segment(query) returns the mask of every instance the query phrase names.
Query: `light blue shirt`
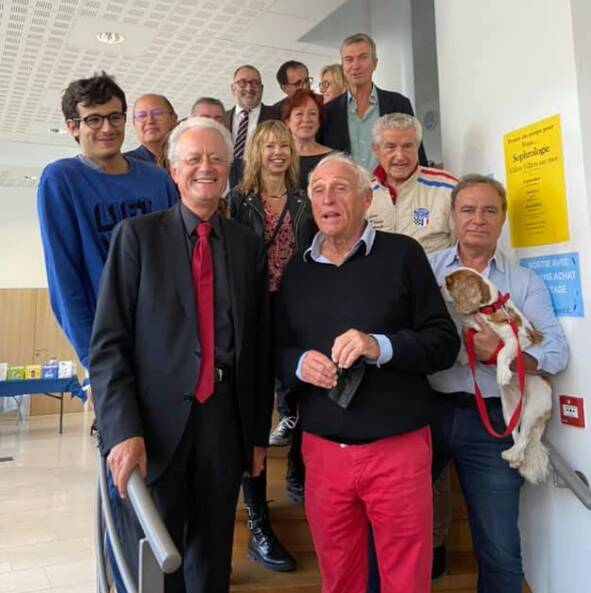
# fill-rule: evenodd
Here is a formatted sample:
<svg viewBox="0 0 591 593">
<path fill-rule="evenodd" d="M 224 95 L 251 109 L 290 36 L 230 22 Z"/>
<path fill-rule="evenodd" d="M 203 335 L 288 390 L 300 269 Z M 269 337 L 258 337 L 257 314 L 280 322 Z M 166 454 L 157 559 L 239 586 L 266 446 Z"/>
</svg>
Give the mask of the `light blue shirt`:
<svg viewBox="0 0 591 593">
<path fill-rule="evenodd" d="M 510 261 L 498 248 L 482 273 L 503 293 L 509 292 L 513 303 L 544 337 L 541 344 L 529 347 L 525 351 L 538 361 L 538 368 L 552 375 L 565 368 L 568 361 L 568 347 L 565 335 L 554 313 L 549 293 L 543 281 L 533 272 Z M 473 393 L 474 389 L 472 376 L 469 366 L 456 363 L 452 368 L 428 376 L 429 381 L 433 389 L 444 393 L 461 392 Z M 456 246 L 428 255 L 435 276 L 439 285 L 443 284 L 445 276 L 462 265 Z M 500 392 L 496 380 L 496 365 L 486 366 L 477 361 L 476 368 L 477 382 L 484 397 L 500 397 Z M 450 308 L 450 313 L 461 336 L 461 320 L 458 314 Z"/>
<path fill-rule="evenodd" d="M 372 148 L 372 131 L 374 123 L 379 117 L 379 110 L 377 90 L 375 85 L 372 85 L 372 89 L 369 97 L 370 105 L 361 118 L 356 112 L 357 108 L 356 99 L 351 95 L 350 91 L 347 92 L 348 104 L 347 118 L 349 134 L 351 146 L 351 154 L 355 161 L 369 171 L 372 172 L 377 164 L 377 161 Z"/>
<path fill-rule="evenodd" d="M 365 229 L 361 236 L 351 248 L 340 265 L 342 265 L 352 257 L 360 248 L 365 248 L 365 256 L 369 256 L 375 240 L 376 233 L 372 226 L 366 223 Z M 391 342 L 385 335 L 377 334 L 369 334 L 377 341 L 380 353 L 377 359 L 371 359 L 365 358 L 366 363 L 379 366 L 390 361 L 393 355 L 393 350 Z M 311 245 L 304 253 L 303 257 L 305 261 L 313 260 L 314 262 L 329 265 L 336 265 L 321 254 L 321 247 L 325 237 L 319 231 L 315 236 Z M 296 375 L 301 381 L 301 367 L 304 358 L 307 352 L 300 356 L 296 370 Z"/>
</svg>

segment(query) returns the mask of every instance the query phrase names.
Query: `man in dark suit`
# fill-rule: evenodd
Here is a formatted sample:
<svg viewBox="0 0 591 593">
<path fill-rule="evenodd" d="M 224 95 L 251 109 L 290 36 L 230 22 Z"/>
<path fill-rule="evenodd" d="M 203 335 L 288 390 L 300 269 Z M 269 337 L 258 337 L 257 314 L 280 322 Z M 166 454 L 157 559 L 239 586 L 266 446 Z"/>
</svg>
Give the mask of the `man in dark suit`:
<svg viewBox="0 0 591 593">
<path fill-rule="evenodd" d="M 226 112 L 226 124 L 232 135 L 234 160 L 229 177 L 231 189 L 239 182 L 242 174 L 242 161 L 246 144 L 251 137 L 259 123 L 268 120 L 281 118 L 279 110 L 272 106 L 262 104 L 263 86 L 261 75 L 257 68 L 247 64 L 237 68 L 234 74 L 231 90 L 236 102 L 235 106 Z"/>
<path fill-rule="evenodd" d="M 278 112 L 281 117 L 282 109 L 286 101 L 299 89 L 310 89 L 313 79 L 309 76 L 309 72 L 307 66 L 301 62 L 294 60 L 288 60 L 281 65 L 277 71 L 276 78 L 281 90 L 285 93 L 286 97 L 275 103 L 273 106 Z"/>
<path fill-rule="evenodd" d="M 352 155 L 355 161 L 371 172 L 378 164 L 372 149 L 372 127 L 378 117 L 390 113 L 406 113 L 414 116 L 411 100 L 399 93 L 380 89 L 371 81 L 378 62 L 376 44 L 369 35 L 359 33 L 346 38 L 341 45 L 341 62 L 349 90 L 325 105 L 324 110 L 324 118 L 320 136 L 320 142 L 335 149 Z M 429 165 L 422 144 L 419 150 L 419 160 L 422 165 Z"/>
<path fill-rule="evenodd" d="M 168 155 L 174 180 L 180 190 L 181 202 L 173 208 L 121 224 L 115 229 L 101 284 L 91 350 L 91 371 L 101 446 L 121 497 L 126 497 L 126 479 L 137 466 L 145 479 L 164 521 L 185 560 L 182 568 L 165 578 L 166 593 L 228 593 L 236 501 L 243 471 L 257 476 L 263 468 L 273 399 L 273 386 L 268 364 L 268 327 L 264 243 L 244 226 L 222 217 L 217 208 L 225 187 L 232 157 L 232 143 L 227 129 L 211 119 L 192 118 L 179 125 L 171 136 Z M 126 546 L 131 565 L 137 562 L 137 540 Z"/>
</svg>

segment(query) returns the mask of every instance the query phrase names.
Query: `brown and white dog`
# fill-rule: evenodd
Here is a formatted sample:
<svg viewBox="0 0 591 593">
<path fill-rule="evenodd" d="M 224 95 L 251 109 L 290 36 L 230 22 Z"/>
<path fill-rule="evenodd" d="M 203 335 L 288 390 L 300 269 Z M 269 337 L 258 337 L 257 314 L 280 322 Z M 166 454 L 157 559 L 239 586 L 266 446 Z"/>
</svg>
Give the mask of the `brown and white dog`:
<svg viewBox="0 0 591 593">
<path fill-rule="evenodd" d="M 461 316 L 465 327 L 479 328 L 474 319 L 478 314 L 505 344 L 497 354 L 496 378 L 500 389 L 503 414 L 507 424 L 512 416 L 521 396 L 518 379 L 509 366 L 518 354 L 518 341 L 522 352 L 531 345 L 540 343 L 543 337 L 513 304 L 508 295 L 503 295 L 489 279 L 476 271 L 468 268 L 458 268 L 446 276 L 442 292 L 446 301 L 452 303 Z M 525 379 L 525 392 L 521 418 L 513 434 L 514 446 L 502 452 L 502 456 L 513 468 L 517 468 L 524 478 L 533 483 L 542 482 L 547 476 L 549 468 L 548 451 L 541 441 L 547 419 L 551 415 L 552 398 L 551 386 L 546 378 L 538 375 L 528 374 Z M 468 357 L 463 344 L 457 359 L 460 364 L 468 364 Z M 517 330 L 517 339 L 511 325 L 512 320 Z"/>
</svg>

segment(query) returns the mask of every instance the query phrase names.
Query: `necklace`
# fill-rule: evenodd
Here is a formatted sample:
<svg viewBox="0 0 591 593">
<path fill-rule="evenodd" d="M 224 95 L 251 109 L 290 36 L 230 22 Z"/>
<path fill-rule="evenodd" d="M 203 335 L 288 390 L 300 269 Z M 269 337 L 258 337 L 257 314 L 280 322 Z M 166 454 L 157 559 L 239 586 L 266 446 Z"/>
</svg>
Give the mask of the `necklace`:
<svg viewBox="0 0 591 593">
<path fill-rule="evenodd" d="M 270 199 L 280 199 L 284 197 L 287 193 L 287 190 L 284 188 L 280 194 L 272 194 L 268 192 L 265 192 L 266 197 Z"/>
</svg>

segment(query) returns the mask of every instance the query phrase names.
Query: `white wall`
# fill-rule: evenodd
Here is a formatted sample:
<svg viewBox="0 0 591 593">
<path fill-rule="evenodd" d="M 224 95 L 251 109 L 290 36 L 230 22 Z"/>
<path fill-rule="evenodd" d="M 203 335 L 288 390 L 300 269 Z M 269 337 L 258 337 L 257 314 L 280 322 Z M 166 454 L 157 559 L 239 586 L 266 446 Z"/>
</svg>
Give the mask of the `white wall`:
<svg viewBox="0 0 591 593">
<path fill-rule="evenodd" d="M 374 76 L 375 83 L 382 88 L 400 92 L 408 97 L 414 105 L 414 81 L 412 47 L 411 0 L 369 0 L 369 33 L 376 43 L 378 54 L 378 66 Z"/>
<path fill-rule="evenodd" d="M 434 0 L 412 0 L 412 39 L 415 97 L 414 106 L 416 115 L 423 125 L 423 142 L 426 149 L 428 159 L 436 163 L 443 162 L 441 147 L 441 131 L 439 119 L 440 112 L 439 105 L 439 86 L 437 64 L 434 6 Z M 425 115 L 430 112 L 437 117 L 436 124 L 429 129 L 425 126 Z"/>
<path fill-rule="evenodd" d="M 47 286 L 36 210 L 36 187 L 29 186 L 19 187 L 23 182 L 23 175 L 39 175 L 43 167 L 51 161 L 76 154 L 77 150 L 73 140 L 68 144 L 66 139 L 63 146 L 53 146 L 12 142 L 0 142 L 0 171 L 3 175 L 0 179 L 0 288 L 27 288 Z"/>
<path fill-rule="evenodd" d="M 446 166 L 457 173 L 478 172 L 493 175 L 504 182 L 503 133 L 559 112 L 561 118 L 571 241 L 562 244 L 517 250 L 516 257 L 574 251 L 580 252 L 582 284 L 587 314 L 591 311 L 591 264 L 591 234 L 589 226 L 591 131 L 587 113 L 591 100 L 588 58 L 591 54 L 588 32 L 590 9 L 583 0 L 572 0 L 576 18 L 572 18 L 570 0 L 498 0 L 494 3 L 469 0 L 435 0 L 442 126 L 442 149 Z M 551 482 L 536 488 L 527 486 L 523 489 L 521 505 L 521 525 L 526 576 L 534 593 L 588 593 L 591 579 L 591 515 L 569 491 L 556 489 Z M 591 377 L 591 367 L 588 363 L 590 323 L 588 318 L 562 318 L 573 353 L 568 370 L 554 381 L 555 397 L 560 393 L 581 395 L 587 399 Z M 547 434 L 570 463 L 591 478 L 591 431 L 562 426 L 557 416 L 557 404 Z"/>
</svg>

